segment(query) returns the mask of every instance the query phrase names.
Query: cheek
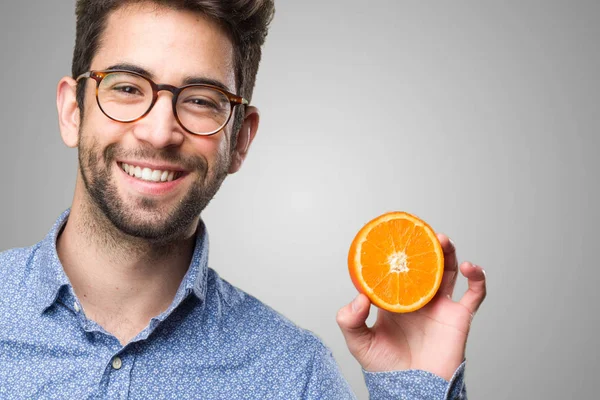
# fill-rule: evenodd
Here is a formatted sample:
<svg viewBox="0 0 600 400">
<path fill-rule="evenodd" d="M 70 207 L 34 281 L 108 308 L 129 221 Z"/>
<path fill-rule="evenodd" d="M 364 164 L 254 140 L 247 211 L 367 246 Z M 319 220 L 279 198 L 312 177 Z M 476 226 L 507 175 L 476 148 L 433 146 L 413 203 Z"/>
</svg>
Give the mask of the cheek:
<svg viewBox="0 0 600 400">
<path fill-rule="evenodd" d="M 229 135 L 225 134 L 224 133 L 223 138 L 224 139 L 219 141 L 218 149 L 215 151 L 216 157 L 214 164 L 222 168 L 225 165 L 229 165 L 231 153 L 230 155 L 230 139 Z"/>
<path fill-rule="evenodd" d="M 228 143 L 222 134 L 218 134 L 211 136 L 195 136 L 191 137 L 190 144 L 194 153 L 203 156 L 211 165 L 217 160 L 223 157 L 228 148 Z"/>
<path fill-rule="evenodd" d="M 192 137 L 189 143 L 190 147 L 183 153 L 192 154 L 196 157 L 200 157 L 204 159 L 208 168 L 207 175 L 214 177 L 216 175 L 221 175 L 223 169 L 227 167 L 230 159 L 229 152 L 229 141 L 224 138 L 221 134 L 219 134 L 208 137 Z"/>
<path fill-rule="evenodd" d="M 127 125 L 109 119 L 99 110 L 92 109 L 90 113 L 89 110 L 84 116 L 80 131 L 80 135 L 93 136 L 96 142 L 102 146 L 115 142 L 124 136 Z"/>
<path fill-rule="evenodd" d="M 228 154 L 230 150 L 230 144 L 229 137 L 228 135 L 224 137 L 228 140 L 224 140 L 220 141 L 219 152 L 219 153 L 221 156 L 222 157 L 228 155 Z"/>
</svg>

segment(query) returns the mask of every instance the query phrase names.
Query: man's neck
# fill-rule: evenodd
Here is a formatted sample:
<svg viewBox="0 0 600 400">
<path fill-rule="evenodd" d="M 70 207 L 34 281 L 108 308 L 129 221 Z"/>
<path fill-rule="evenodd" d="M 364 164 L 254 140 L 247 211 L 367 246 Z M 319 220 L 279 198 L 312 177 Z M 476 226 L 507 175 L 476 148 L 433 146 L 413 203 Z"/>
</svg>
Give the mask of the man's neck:
<svg viewBox="0 0 600 400">
<path fill-rule="evenodd" d="M 119 231 L 104 217 L 91 212 L 80 204 L 74 204 L 65 227 L 57 242 L 57 250 L 59 258 L 88 319 L 93 320 L 116 337 L 124 345 L 146 327 L 151 319 L 166 310 L 171 303 L 189 266 L 194 248 L 195 240 L 193 236 L 175 243 L 160 246 L 138 238 L 134 238 Z"/>
</svg>

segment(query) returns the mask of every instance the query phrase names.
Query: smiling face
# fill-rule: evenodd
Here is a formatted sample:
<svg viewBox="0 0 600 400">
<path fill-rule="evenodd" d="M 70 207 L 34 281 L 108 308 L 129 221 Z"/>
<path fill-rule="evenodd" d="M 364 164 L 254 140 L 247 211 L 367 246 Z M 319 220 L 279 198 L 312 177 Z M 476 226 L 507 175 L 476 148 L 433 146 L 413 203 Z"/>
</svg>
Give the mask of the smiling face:
<svg viewBox="0 0 600 400">
<path fill-rule="evenodd" d="M 126 234 L 142 238 L 162 241 L 182 236 L 195 229 L 200 213 L 214 195 L 231 167 L 231 120 L 223 130 L 212 136 L 197 136 L 186 132 L 178 123 L 172 112 L 172 95 L 166 91 L 159 92 L 159 98 L 150 113 L 138 121 L 130 123 L 120 123 L 107 118 L 98 107 L 95 96 L 96 84 L 91 78 L 79 82 L 87 85 L 84 108 L 84 117 L 80 124 L 78 141 L 80 170 L 78 188 L 80 198 L 86 198 L 109 219 L 112 224 Z M 92 61 L 91 70 L 105 70 L 116 66 L 145 71 L 146 75 L 157 83 L 181 86 L 187 82 L 207 80 L 220 83 L 230 92 L 236 93 L 233 60 L 233 47 L 228 35 L 215 23 L 199 14 L 165 8 L 152 4 L 142 3 L 122 7 L 110 15 L 97 52 Z"/>
</svg>

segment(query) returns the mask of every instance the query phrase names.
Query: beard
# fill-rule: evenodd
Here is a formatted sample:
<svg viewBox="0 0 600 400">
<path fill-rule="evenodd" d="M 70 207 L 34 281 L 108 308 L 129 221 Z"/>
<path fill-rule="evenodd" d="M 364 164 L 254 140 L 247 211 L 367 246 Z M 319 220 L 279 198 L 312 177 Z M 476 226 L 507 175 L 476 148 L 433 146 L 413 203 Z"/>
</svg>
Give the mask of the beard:
<svg viewBox="0 0 600 400">
<path fill-rule="evenodd" d="M 178 153 L 176 149 L 158 149 L 148 146 L 132 150 L 125 150 L 115 143 L 108 145 L 103 151 L 93 137 L 88 137 L 80 130 L 79 155 L 79 163 L 82 179 L 93 204 L 118 230 L 127 235 L 156 242 L 166 243 L 186 235 L 191 230 L 191 224 L 196 222 L 197 218 L 217 192 L 226 176 L 230 162 L 230 155 L 226 152 L 219 156 L 211 174 L 204 157 L 184 157 Z M 167 207 L 158 200 L 150 197 L 142 197 L 132 202 L 122 198 L 111 174 L 118 158 L 125 158 L 169 161 L 183 167 L 190 173 L 196 172 L 198 177 L 186 194 L 174 205 Z"/>
</svg>

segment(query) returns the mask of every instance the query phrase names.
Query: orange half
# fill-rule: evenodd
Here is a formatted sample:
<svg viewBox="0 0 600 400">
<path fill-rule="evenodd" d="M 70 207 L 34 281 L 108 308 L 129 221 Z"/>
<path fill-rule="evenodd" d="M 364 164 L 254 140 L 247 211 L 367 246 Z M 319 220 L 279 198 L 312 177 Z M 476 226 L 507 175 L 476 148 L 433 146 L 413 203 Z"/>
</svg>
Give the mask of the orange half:
<svg viewBox="0 0 600 400">
<path fill-rule="evenodd" d="M 369 222 L 358 232 L 351 245 L 348 257 L 349 272 L 353 283 L 359 292 L 364 293 L 376 306 L 389 311 L 402 313 L 415 311 L 427 304 L 435 295 L 441 284 L 444 267 L 444 258 L 442 248 L 433 229 L 425 221 L 405 212 L 389 212 L 378 217 Z"/>
</svg>

